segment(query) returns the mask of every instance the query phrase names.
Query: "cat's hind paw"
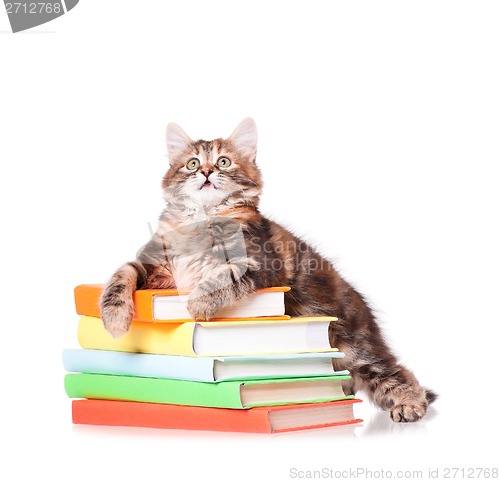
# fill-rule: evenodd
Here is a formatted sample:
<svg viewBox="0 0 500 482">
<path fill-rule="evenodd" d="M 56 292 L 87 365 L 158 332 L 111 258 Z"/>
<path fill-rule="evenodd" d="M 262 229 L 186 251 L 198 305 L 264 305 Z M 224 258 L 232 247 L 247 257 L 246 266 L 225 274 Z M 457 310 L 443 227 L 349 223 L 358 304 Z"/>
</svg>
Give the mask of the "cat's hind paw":
<svg viewBox="0 0 500 482">
<path fill-rule="evenodd" d="M 390 409 L 390 416 L 393 421 L 397 423 L 411 422 L 415 422 L 423 418 L 427 411 L 428 405 L 434 402 L 437 397 L 436 393 L 428 389 L 422 387 L 417 394 L 416 392 L 410 396 L 406 396 L 401 398 L 399 403 L 394 404 Z"/>
<path fill-rule="evenodd" d="M 397 423 L 411 422 L 415 422 L 421 419 L 425 414 L 427 410 L 427 403 L 417 403 L 415 404 L 405 404 L 393 406 L 390 410 L 390 416 L 393 421 Z"/>
</svg>

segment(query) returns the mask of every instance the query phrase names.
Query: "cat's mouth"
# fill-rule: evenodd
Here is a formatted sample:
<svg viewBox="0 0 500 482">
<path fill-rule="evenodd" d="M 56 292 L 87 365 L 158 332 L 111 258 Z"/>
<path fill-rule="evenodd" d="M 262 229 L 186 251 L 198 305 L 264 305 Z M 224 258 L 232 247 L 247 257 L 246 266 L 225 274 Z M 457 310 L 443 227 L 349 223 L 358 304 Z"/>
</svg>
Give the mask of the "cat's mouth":
<svg viewBox="0 0 500 482">
<path fill-rule="evenodd" d="M 211 182 L 207 179 L 202 185 L 200 188 L 200 190 L 205 189 L 203 188 L 207 188 L 214 187 L 212 188 L 217 189 L 217 187 Z"/>
</svg>

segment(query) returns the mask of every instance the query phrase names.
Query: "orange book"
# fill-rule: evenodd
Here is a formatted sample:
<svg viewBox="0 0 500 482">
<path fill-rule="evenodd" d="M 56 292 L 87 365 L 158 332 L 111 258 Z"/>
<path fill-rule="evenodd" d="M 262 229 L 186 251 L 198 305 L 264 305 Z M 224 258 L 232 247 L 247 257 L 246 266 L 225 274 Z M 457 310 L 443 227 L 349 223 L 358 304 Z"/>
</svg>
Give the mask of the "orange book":
<svg viewBox="0 0 500 482">
<path fill-rule="evenodd" d="M 135 313 L 133 320 L 147 322 L 175 322 L 192 321 L 187 306 L 188 291 L 147 289 L 135 291 L 134 296 Z M 285 314 L 284 293 L 291 289 L 287 287 L 272 287 L 255 292 L 234 306 L 224 308 L 217 313 L 213 321 L 224 321 L 238 319 L 249 319 L 267 317 L 271 319 L 289 319 L 290 317 Z M 77 314 L 100 318 L 100 299 L 105 285 L 99 284 L 84 284 L 78 286 L 74 289 L 75 303 Z"/>
<path fill-rule="evenodd" d="M 155 428 L 257 433 L 272 433 L 353 424 L 363 422 L 354 416 L 353 405 L 362 401 L 358 399 L 353 399 L 330 402 L 253 408 L 245 410 L 226 409 L 126 401 L 88 399 L 72 401 L 73 424 L 80 424 Z"/>
</svg>

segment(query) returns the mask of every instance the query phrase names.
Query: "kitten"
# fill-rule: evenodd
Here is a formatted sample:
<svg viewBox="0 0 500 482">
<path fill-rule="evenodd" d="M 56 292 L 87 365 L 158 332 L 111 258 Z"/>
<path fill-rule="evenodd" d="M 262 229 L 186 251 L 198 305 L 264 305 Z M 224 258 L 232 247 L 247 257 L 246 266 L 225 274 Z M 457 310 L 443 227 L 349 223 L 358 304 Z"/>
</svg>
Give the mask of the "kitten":
<svg viewBox="0 0 500 482">
<path fill-rule="evenodd" d="M 167 144 L 170 166 L 163 179 L 162 185 L 166 206 L 160 217 L 158 230 L 137 255 L 137 259 L 122 266 L 110 279 L 101 297 L 101 310 L 104 326 L 115 338 L 123 335 L 129 328 L 133 314 L 133 290 L 144 288 L 168 288 L 189 289 L 188 309 L 194 320 L 208 320 L 221 308 L 233 304 L 258 289 L 273 286 L 290 286 L 292 290 L 285 294 L 286 313 L 290 315 L 330 315 L 340 318 L 329 327 L 330 343 L 345 353 L 345 358 L 333 361 L 337 370 L 348 369 L 353 377 L 345 386 L 349 394 L 363 388 L 374 403 L 389 411 L 394 422 L 413 422 L 424 416 L 428 406 L 437 396 L 420 385 L 412 372 L 400 364 L 388 348 L 372 313 L 362 296 L 339 275 L 331 264 L 306 243 L 260 213 L 258 207 L 262 185 L 261 174 L 256 164 L 257 132 L 253 119 L 244 119 L 229 138 L 210 141 L 192 141 L 178 125 L 170 124 L 167 129 Z"/>
</svg>

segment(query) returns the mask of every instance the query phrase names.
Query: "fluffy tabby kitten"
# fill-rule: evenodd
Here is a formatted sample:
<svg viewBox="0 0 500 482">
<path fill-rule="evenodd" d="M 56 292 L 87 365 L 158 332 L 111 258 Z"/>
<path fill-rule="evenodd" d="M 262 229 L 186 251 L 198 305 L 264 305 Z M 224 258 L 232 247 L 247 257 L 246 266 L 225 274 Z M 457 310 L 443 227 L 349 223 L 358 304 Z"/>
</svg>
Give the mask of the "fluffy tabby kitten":
<svg viewBox="0 0 500 482">
<path fill-rule="evenodd" d="M 290 315 L 332 315 L 340 319 L 330 325 L 330 343 L 346 354 L 345 358 L 333 361 L 337 370 L 348 369 L 353 377 L 345 388 L 352 393 L 362 388 L 378 406 L 389 411 L 394 422 L 414 422 L 425 415 L 428 405 L 437 397 L 434 393 L 422 387 L 411 372 L 399 363 L 386 344 L 374 316 L 361 295 L 339 275 L 331 264 L 306 243 L 260 213 L 258 207 L 262 185 L 261 174 L 256 164 L 257 132 L 253 119 L 244 119 L 228 139 L 192 141 L 176 124 L 169 124 L 167 131 L 167 143 L 170 167 L 162 182 L 166 207 L 161 215 L 157 232 L 138 254 L 137 259 L 122 266 L 112 277 L 106 286 L 101 301 L 101 310 L 104 326 L 115 338 L 123 335 L 129 328 L 133 314 L 132 297 L 134 290 L 144 288 L 170 288 L 189 289 L 188 309 L 194 320 L 208 320 L 222 307 L 233 304 L 259 288 L 288 285 L 292 288 L 285 296 L 286 313 Z"/>
</svg>

